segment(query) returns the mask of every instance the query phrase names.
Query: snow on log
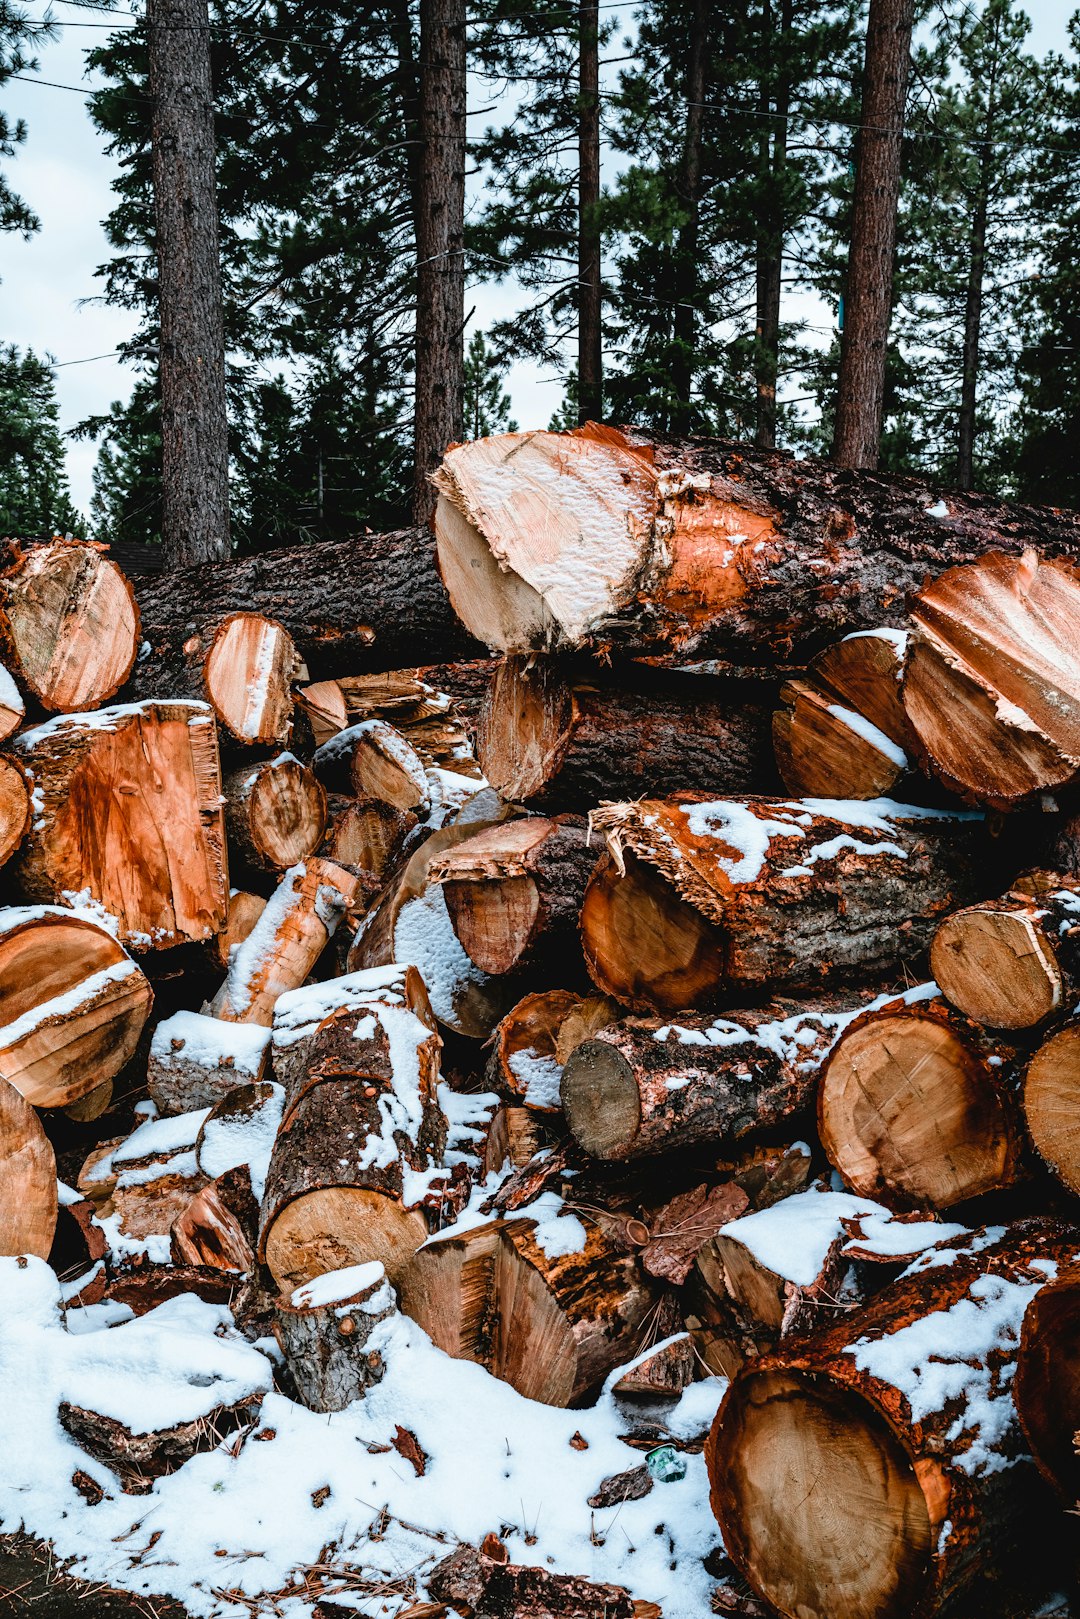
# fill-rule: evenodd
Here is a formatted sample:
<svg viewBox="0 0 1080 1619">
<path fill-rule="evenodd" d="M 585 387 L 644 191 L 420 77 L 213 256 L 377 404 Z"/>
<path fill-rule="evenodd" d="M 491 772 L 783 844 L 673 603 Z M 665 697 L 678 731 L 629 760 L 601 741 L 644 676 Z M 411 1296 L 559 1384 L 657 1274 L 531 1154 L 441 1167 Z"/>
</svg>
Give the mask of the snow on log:
<svg viewBox="0 0 1080 1619">
<path fill-rule="evenodd" d="M 205 703 L 164 701 L 121 705 L 91 713 L 63 715 L 17 736 L 15 746 L 35 781 L 33 822 L 14 869 L 26 897 L 50 901 L 85 893 L 119 921 L 121 941 L 137 949 L 159 949 L 212 936 L 220 930 L 227 912 L 228 890 L 219 762 L 214 717 Z"/>
<path fill-rule="evenodd" d="M 17 851 L 29 829 L 31 818 L 31 782 L 26 770 L 13 759 L 0 754 L 0 866 L 4 865 Z"/>
<path fill-rule="evenodd" d="M 1080 1253 L 1080 1236 L 1050 1222 L 1033 1221 L 933 1248 L 867 1305 L 746 1365 L 732 1383 L 717 1414 L 706 1447 L 712 1502 L 728 1554 L 756 1592 L 783 1615 L 809 1619 L 856 1619 L 938 1612 L 946 1602 L 964 1608 L 963 1596 L 1017 1545 L 1045 1504 L 1037 1489 L 1014 1407 L 1011 1386 L 1024 1311 L 1040 1289 Z"/>
<path fill-rule="evenodd" d="M 1080 883 L 1047 875 L 1040 877 L 1038 894 L 1013 891 L 1000 898 L 957 911 L 940 925 L 931 944 L 931 970 L 944 995 L 964 1014 L 995 1029 L 1029 1029 L 1075 1004 L 1080 994 Z"/>
<path fill-rule="evenodd" d="M 327 825 L 327 796 L 312 770 L 287 752 L 272 759 L 253 765 L 249 763 L 225 774 L 223 789 L 230 858 L 235 867 L 244 867 L 256 873 L 280 873 L 315 853 L 322 841 Z"/>
<path fill-rule="evenodd" d="M 869 1008 L 895 1003 L 889 994 L 870 1000 L 849 992 L 799 1007 L 781 1004 L 716 1016 L 683 1014 L 675 1021 L 643 1016 L 612 1022 L 578 1045 L 567 1057 L 561 1080 L 561 1103 L 570 1133 L 589 1156 L 605 1160 L 626 1160 L 741 1139 L 812 1111 L 822 1063 L 845 1029 Z M 915 1002 L 935 992 L 932 984 L 910 990 L 902 1000 Z"/>
<path fill-rule="evenodd" d="M 291 737 L 293 706 L 292 685 L 300 676 L 302 664 L 289 632 L 281 624 L 258 613 L 236 612 L 221 621 L 204 662 L 202 686 L 219 722 L 235 740 L 244 745 L 285 746 Z"/>
<path fill-rule="evenodd" d="M 825 1153 L 851 1190 L 899 1207 L 943 1209 L 1015 1183 L 1022 1171 L 1023 1133 L 1015 1097 L 1016 1051 L 952 1009 L 942 998 L 909 1005 L 895 1002 L 863 1014 L 845 1031 L 823 1064 L 818 1099 L 818 1128 Z"/>
<path fill-rule="evenodd" d="M 205 943 L 205 950 L 212 966 L 221 972 L 227 971 L 232 949 L 247 938 L 268 902 L 262 895 L 247 890 L 232 888 L 229 893 L 227 917 L 221 930 Z"/>
<path fill-rule="evenodd" d="M 14 681 L 6 667 L 0 662 L 0 741 L 4 741 L 22 724 L 25 717 L 25 704 Z"/>
<path fill-rule="evenodd" d="M 0 1079 L 0 1256 L 30 1254 L 47 1260 L 52 1249 L 58 1214 L 57 1179 L 54 1151 L 34 1110 L 18 1090 L 5 1079 Z"/>
<path fill-rule="evenodd" d="M 18 551 L 0 579 L 0 650 L 13 677 L 48 710 L 66 712 L 93 709 L 113 696 L 129 677 L 139 645 L 139 614 L 132 589 L 122 570 L 95 545 L 60 538 Z"/>
<path fill-rule="evenodd" d="M 236 1086 L 210 1108 L 199 1127 L 195 1145 L 196 1162 L 201 1173 L 213 1180 L 220 1180 L 234 1170 L 244 1170 L 256 1205 L 261 1201 L 274 1144 L 284 1111 L 285 1089 L 273 1081 L 263 1080 Z M 257 1209 L 253 1241 L 257 1235 Z"/>
<path fill-rule="evenodd" d="M 974 898 L 987 873 L 980 866 L 981 840 L 970 814 L 871 800 L 710 799 L 690 795 L 603 806 L 591 816 L 591 825 L 605 834 L 607 847 L 587 890 L 580 918 L 587 968 L 601 991 L 638 1010 L 670 1011 L 709 1006 L 725 995 L 886 974 L 922 953 L 940 916 Z"/>
<path fill-rule="evenodd" d="M 1033 1055 L 1024 1074 L 1021 1095 L 1027 1129 L 1036 1151 L 1065 1187 L 1075 1194 L 1080 1194 L 1080 1024 L 1073 1018 L 1043 1043 Z"/>
<path fill-rule="evenodd" d="M 1080 1455 L 1076 1447 L 1076 1434 L 1080 1427 L 1080 1268 L 1066 1271 L 1036 1294 L 1025 1311 L 1013 1390 L 1019 1422 L 1037 1466 L 1071 1508 L 1080 1496 Z"/>
<path fill-rule="evenodd" d="M 948 787 L 973 801 L 1006 810 L 1039 801 L 1043 795 L 1071 786 L 1080 776 L 1080 579 L 1073 565 L 1027 549 L 1019 556 L 996 552 L 948 571 L 919 590 L 911 606 L 913 630 L 903 678 L 902 700 L 915 736 L 920 762 Z"/>
<path fill-rule="evenodd" d="M 110 932 L 85 917 L 62 908 L 34 906 L 0 910 L 0 1071 L 35 1107 L 63 1107 L 79 1100 L 116 1075 L 134 1053 L 154 997 L 147 979 Z"/>
<path fill-rule="evenodd" d="M 702 675 L 627 665 L 614 677 L 600 668 L 536 655 L 507 658 L 495 666 L 477 725 L 477 756 L 484 775 L 506 800 L 547 808 L 587 809 L 599 801 L 690 790 L 726 793 L 773 791 L 778 783 L 769 740 L 769 714 L 775 687 L 764 682 L 730 682 Z"/>
<path fill-rule="evenodd" d="M 275 1331 L 300 1401 L 310 1409 L 323 1412 L 342 1411 L 381 1380 L 386 1366 L 380 1348 L 368 1346 L 379 1325 L 395 1313 L 396 1305 L 382 1266 L 375 1261 L 322 1274 L 275 1302 Z"/>
<path fill-rule="evenodd" d="M 472 756 L 471 736 L 474 718 L 484 694 L 493 664 L 488 658 L 475 662 L 402 669 L 379 674 L 345 676 L 338 680 L 318 682 L 301 690 L 296 699 L 310 726 L 316 746 L 321 746 L 337 733 L 360 722 L 373 719 L 388 721 L 400 732 L 427 768 L 440 767 L 479 777 L 480 771 Z"/>
<path fill-rule="evenodd" d="M 288 1090 L 295 1090 L 307 1067 L 313 1041 L 326 1019 L 338 1012 L 375 1005 L 406 1008 L 430 1031 L 436 1031 L 436 1022 L 423 979 L 414 966 L 394 964 L 363 970 L 298 988 L 282 995 L 275 1006 L 273 1022 L 272 1056 L 275 1079 Z"/>
<path fill-rule="evenodd" d="M 602 996 L 582 998 L 576 991 L 553 990 L 526 995 L 500 1022 L 492 1035 L 492 1051 L 487 1068 L 488 1083 L 497 1091 L 520 1099 L 528 1109 L 554 1114 L 560 1110 L 559 1087 L 564 1061 L 575 1046 L 619 1016 L 619 1008 Z"/>
<path fill-rule="evenodd" d="M 1003 503 L 968 494 L 951 494 L 944 502 L 921 481 L 853 473 L 781 453 L 707 440 L 662 443 L 641 432 L 590 425 L 573 433 L 513 433 L 453 447 L 435 476 L 439 497 L 435 520 L 441 573 L 456 611 L 480 641 L 497 650 L 574 649 L 718 660 L 734 668 L 797 665 L 846 632 L 904 623 L 906 598 L 932 574 L 995 548 L 1016 554 L 1035 542 L 1057 557 L 1080 558 L 1080 519 L 1073 513 Z"/>
<path fill-rule="evenodd" d="M 147 1075 L 149 1095 L 162 1114 L 176 1114 L 212 1106 L 237 1086 L 261 1080 L 266 1072 L 270 1040 L 270 1028 L 225 1021 L 192 1011 L 180 1011 L 157 1025 L 150 1046 Z"/>
<path fill-rule="evenodd" d="M 430 791 L 424 762 L 403 735 L 385 719 L 373 718 L 351 725 L 334 735 L 317 749 L 312 761 L 316 774 L 328 790 L 357 797 L 373 798 L 401 811 L 425 812 L 429 805 Z"/>
</svg>

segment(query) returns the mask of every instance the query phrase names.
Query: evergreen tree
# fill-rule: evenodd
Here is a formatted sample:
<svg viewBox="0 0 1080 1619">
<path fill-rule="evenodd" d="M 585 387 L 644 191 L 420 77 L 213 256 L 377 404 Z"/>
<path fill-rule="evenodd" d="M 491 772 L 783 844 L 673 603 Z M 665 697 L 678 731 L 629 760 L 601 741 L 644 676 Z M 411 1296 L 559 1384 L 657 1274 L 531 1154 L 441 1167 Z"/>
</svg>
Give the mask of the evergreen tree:
<svg viewBox="0 0 1080 1619">
<path fill-rule="evenodd" d="M 504 368 L 500 366 L 489 348 L 483 332 L 478 330 L 473 333 L 465 357 L 465 431 L 470 440 L 498 433 L 517 431 L 517 423 L 510 418 L 511 401 L 503 389 Z"/>
<path fill-rule="evenodd" d="M 59 413 L 51 368 L 30 351 L 22 353 L 13 345 L 0 348 L 0 533 L 23 537 L 83 532 L 83 521 L 71 504 L 65 468 L 63 443 L 58 426 Z"/>
<path fill-rule="evenodd" d="M 0 0 L 0 89 L 11 77 L 37 71 L 38 63 L 32 54 L 33 47 L 53 37 L 56 29 L 50 19 L 42 22 L 30 19 L 8 0 Z M 39 218 L 12 189 L 5 175 L 0 170 L 0 231 L 15 232 L 27 238 L 40 228 Z M 0 158 L 10 159 L 15 156 L 16 148 L 26 140 L 27 131 L 24 119 L 11 122 L 0 108 Z"/>
</svg>

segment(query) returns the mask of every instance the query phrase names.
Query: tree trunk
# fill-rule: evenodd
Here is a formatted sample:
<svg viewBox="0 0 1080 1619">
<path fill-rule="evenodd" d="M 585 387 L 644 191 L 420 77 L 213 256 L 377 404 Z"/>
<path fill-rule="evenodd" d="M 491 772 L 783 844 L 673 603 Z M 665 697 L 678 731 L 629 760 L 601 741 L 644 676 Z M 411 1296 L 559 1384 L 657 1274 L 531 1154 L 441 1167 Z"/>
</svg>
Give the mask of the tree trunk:
<svg viewBox="0 0 1080 1619">
<path fill-rule="evenodd" d="M 601 180 L 600 167 L 599 29 L 598 0 L 578 0 L 579 51 L 578 116 L 578 270 L 577 297 L 578 329 L 577 414 L 579 423 L 603 420 L 601 237 L 599 213 Z"/>
<path fill-rule="evenodd" d="M 382 1265 L 370 1263 L 324 1274 L 277 1301 L 275 1331 L 301 1402 L 310 1409 L 322 1412 L 342 1411 L 380 1381 L 386 1368 L 380 1350 L 367 1348 L 369 1340 L 378 1327 L 397 1312 Z"/>
<path fill-rule="evenodd" d="M 888 336 L 891 316 L 894 251 L 906 96 L 915 0 L 871 0 L 867 27 L 861 119 L 856 141 L 855 180 L 833 454 L 839 466 L 874 469 L 878 462 L 883 415 Z"/>
<path fill-rule="evenodd" d="M 954 812 L 896 806 L 890 811 L 843 809 L 843 821 L 815 807 L 769 798 L 706 801 L 688 797 L 601 806 L 591 819 L 609 845 L 586 892 L 580 920 L 587 968 L 602 991 L 634 1009 L 676 1012 L 683 1008 L 706 1008 L 731 993 L 873 979 L 920 955 L 941 915 L 973 896 L 986 874 L 980 870 L 981 840 L 969 821 Z"/>
<path fill-rule="evenodd" d="M 151 136 L 158 288 L 162 438 L 162 545 L 167 571 L 223 558 L 229 555 L 229 477 L 223 326 L 214 149 L 214 122 L 210 64 L 210 29 L 207 0 L 151 0 L 147 12 L 150 91 L 153 103 Z"/>
<path fill-rule="evenodd" d="M 756 249 L 756 419 L 755 442 L 761 448 L 774 448 L 776 441 L 780 324 L 785 224 L 783 211 L 790 90 L 786 80 L 786 57 L 791 29 L 791 0 L 781 0 L 779 31 L 774 31 L 772 0 L 764 0 L 761 25 L 763 63 L 759 103 L 760 119 L 759 146 L 760 213 Z M 774 65 L 774 53 L 779 53 L 783 65 L 778 73 Z"/>
<path fill-rule="evenodd" d="M 1033 1029 L 1080 999 L 1080 883 L 1045 876 L 1036 895 L 1013 891 L 1000 898 L 958 911 L 944 921 L 935 933 L 930 956 L 932 974 L 949 1001 L 968 1017 L 993 1029 Z"/>
<path fill-rule="evenodd" d="M 57 1221 L 57 1178 L 54 1151 L 32 1106 L 14 1085 L 0 1077 L 0 1256 L 9 1257 L 28 1254 L 47 1260 L 51 1252 Z"/>
<path fill-rule="evenodd" d="M 435 496 L 429 479 L 449 446 L 463 437 L 464 361 L 464 215 L 466 111 L 466 31 L 465 0 L 420 0 L 420 130 L 421 152 L 420 195 L 417 216 L 417 312 L 416 316 L 414 521 L 426 525 L 434 508 Z"/>
<path fill-rule="evenodd" d="M 961 493 L 946 499 L 918 479 L 855 476 L 827 465 L 716 441 L 663 442 L 643 433 L 603 429 L 508 434 L 459 447 L 448 454 L 436 478 L 440 495 L 435 521 L 442 574 L 455 609 L 479 640 L 501 651 L 561 650 L 662 658 L 678 666 L 707 658 L 728 671 L 793 670 L 847 632 L 907 625 L 906 598 L 942 569 L 998 550 L 1017 556 L 1034 544 L 1049 556 L 1080 560 L 1080 516 L 1072 512 L 1019 506 Z M 535 543 L 542 512 L 544 545 Z"/>
<path fill-rule="evenodd" d="M 304 986 L 281 997 L 275 1009 L 272 1056 L 275 1079 L 293 1095 L 308 1065 L 313 1041 L 327 1018 L 351 1008 L 387 1005 L 407 1008 L 434 1034 L 437 1027 L 424 982 L 416 967 L 392 965 Z"/>
<path fill-rule="evenodd" d="M 670 417 L 672 432 L 689 433 L 693 426 L 692 398 L 699 313 L 697 306 L 700 279 L 699 258 L 699 222 L 702 184 L 702 154 L 709 40 L 707 0 L 694 0 L 686 65 L 686 119 L 682 157 L 676 191 L 683 217 L 677 232 L 674 263 L 675 307 L 673 314 L 674 341 L 670 380 L 672 398 Z"/>
<path fill-rule="evenodd" d="M 963 338 L 961 396 L 957 427 L 957 486 L 963 489 L 974 488 L 974 459 L 983 293 L 986 264 L 988 215 L 991 166 L 994 160 L 996 105 L 997 51 L 992 55 L 987 94 L 987 104 L 981 140 L 977 144 L 977 187 L 970 231 L 970 259 L 965 304 Z M 1000 13 L 994 13 L 995 46 L 1000 32 Z"/>
<path fill-rule="evenodd" d="M 1025 1311 L 1013 1389 L 1020 1426 L 1038 1468 L 1071 1509 L 1080 1495 L 1080 1458 L 1074 1438 L 1080 1427 L 1080 1269 L 1071 1268 L 1038 1292 Z"/>
<path fill-rule="evenodd" d="M 271 761 L 247 762 L 225 776 L 223 783 L 226 826 L 233 870 L 277 875 L 314 854 L 323 839 L 327 821 L 327 797 L 312 770 L 287 753 Z"/>
<path fill-rule="evenodd" d="M 1076 1258 L 1080 1241 L 1050 1222 L 1027 1222 L 977 1250 L 957 1237 L 952 1262 L 916 1267 L 858 1311 L 749 1363 L 730 1385 L 705 1447 L 713 1504 L 728 1554 L 756 1592 L 783 1614 L 808 1619 L 854 1619 L 950 1611 L 986 1612 L 990 1593 L 977 1587 L 1014 1549 L 1036 1559 L 1040 1542 L 1033 1530 L 1046 1511 L 1013 1409 L 1011 1378 L 1024 1309 L 1060 1263 Z"/>
<path fill-rule="evenodd" d="M 257 1025 L 235 1023 L 184 1010 L 158 1023 L 151 1040 L 147 1071 L 149 1095 L 163 1115 L 180 1114 L 213 1106 L 237 1087 L 262 1080 L 268 1065 L 270 1030 Z"/>
</svg>

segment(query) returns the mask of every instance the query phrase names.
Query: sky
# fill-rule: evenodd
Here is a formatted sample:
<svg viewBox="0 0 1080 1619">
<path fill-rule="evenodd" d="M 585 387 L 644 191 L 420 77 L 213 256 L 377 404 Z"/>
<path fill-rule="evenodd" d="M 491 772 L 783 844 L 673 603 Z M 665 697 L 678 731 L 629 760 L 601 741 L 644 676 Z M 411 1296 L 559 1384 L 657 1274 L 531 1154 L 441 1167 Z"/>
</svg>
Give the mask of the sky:
<svg viewBox="0 0 1080 1619">
<path fill-rule="evenodd" d="M 88 117 L 84 95 L 50 85 L 87 86 L 85 52 L 107 35 L 88 23 L 115 25 L 101 13 L 69 0 L 54 0 L 52 11 L 63 26 L 59 38 L 41 50 L 38 82 L 10 82 L 4 89 L 4 109 L 10 118 L 25 117 L 30 136 L 8 168 L 12 184 L 41 217 L 42 229 L 29 243 L 0 237 L 0 338 L 54 359 L 62 430 L 128 396 L 133 373 L 110 355 L 133 330 L 133 317 L 97 302 L 101 290 L 93 272 L 110 254 L 100 223 L 112 206 L 110 185 L 117 168 Z M 559 402 L 560 390 L 546 369 L 520 363 L 506 379 L 516 419 L 521 427 L 545 426 Z M 1066 26 L 1078 0 L 1034 0 L 1030 49 L 1036 54 L 1066 47 Z M 75 505 L 85 512 L 89 506 L 96 446 L 68 439 L 68 471 Z M 477 305 L 474 321 L 483 327 L 514 310 L 514 286 L 472 288 L 468 303 Z M 28 15 L 44 16 L 43 0 L 24 0 Z M 632 6 L 620 20 L 621 32 L 631 25 Z"/>
</svg>

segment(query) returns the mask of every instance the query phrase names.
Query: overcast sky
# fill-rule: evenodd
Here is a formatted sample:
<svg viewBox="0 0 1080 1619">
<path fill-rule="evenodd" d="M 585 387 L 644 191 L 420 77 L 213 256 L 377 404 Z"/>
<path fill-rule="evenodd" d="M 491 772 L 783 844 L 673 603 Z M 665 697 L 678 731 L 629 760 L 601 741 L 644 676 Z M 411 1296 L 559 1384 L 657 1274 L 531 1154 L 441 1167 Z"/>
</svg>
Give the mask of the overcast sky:
<svg viewBox="0 0 1080 1619">
<path fill-rule="evenodd" d="M 109 254 L 100 222 L 112 206 L 110 183 L 116 169 L 87 115 L 85 96 L 39 82 L 11 82 L 3 89 L 4 107 L 10 118 L 25 117 L 30 137 L 8 170 L 14 187 L 38 212 L 43 228 L 28 244 L 0 237 L 0 338 L 54 357 L 62 429 L 128 395 L 132 373 L 108 356 L 131 331 L 134 323 L 125 313 L 91 302 L 100 290 L 93 273 Z M 75 25 L 111 23 L 102 14 L 64 0 L 55 0 L 53 12 L 64 25 L 57 41 L 42 48 L 39 79 L 71 86 L 86 85 L 84 52 L 106 36 L 99 28 Z M 508 382 L 520 426 L 545 426 L 559 400 L 559 386 L 544 380 L 544 373 L 531 365 L 514 368 Z M 1076 8 L 1075 0 L 1036 0 L 1030 47 L 1035 53 L 1065 48 L 1067 19 Z M 89 504 L 95 445 L 69 441 L 68 464 L 74 502 L 85 511 Z M 488 288 L 470 294 L 479 324 L 486 325 L 512 308 L 513 289 Z M 26 0 L 28 15 L 43 16 L 45 5 Z"/>
</svg>

